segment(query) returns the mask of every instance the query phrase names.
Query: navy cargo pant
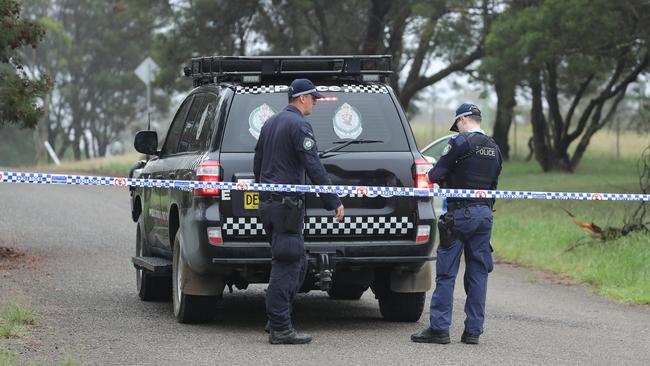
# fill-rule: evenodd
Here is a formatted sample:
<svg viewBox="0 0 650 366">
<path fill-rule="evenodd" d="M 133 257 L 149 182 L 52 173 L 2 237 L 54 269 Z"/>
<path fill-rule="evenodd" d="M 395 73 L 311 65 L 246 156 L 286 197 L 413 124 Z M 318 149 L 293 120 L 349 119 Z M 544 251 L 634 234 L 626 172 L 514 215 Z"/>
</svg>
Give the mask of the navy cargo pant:
<svg viewBox="0 0 650 366">
<path fill-rule="evenodd" d="M 305 277 L 307 267 L 304 246 L 304 239 L 302 233 L 296 234 L 287 233 L 284 227 L 284 221 L 289 209 L 280 202 L 274 201 L 261 201 L 259 211 L 265 231 L 271 242 L 272 266 L 266 296 L 266 309 L 271 329 L 275 331 L 282 331 L 293 327 L 291 319 L 292 303 L 297 292 L 300 288 Z"/>
<path fill-rule="evenodd" d="M 461 253 L 465 252 L 465 260 L 466 266 L 464 278 L 464 286 L 467 297 L 465 305 L 466 318 L 465 323 L 465 331 L 472 335 L 481 335 L 483 330 L 488 274 L 493 270 L 493 263 L 490 239 L 493 218 L 491 208 L 485 205 L 459 208 L 452 211 L 454 221 L 453 232 L 454 239 L 448 247 L 439 246 L 437 251 L 436 268 L 436 286 L 430 303 L 430 326 L 432 330 L 448 334 L 451 323 L 452 315 L 454 284 L 459 270 Z"/>
</svg>

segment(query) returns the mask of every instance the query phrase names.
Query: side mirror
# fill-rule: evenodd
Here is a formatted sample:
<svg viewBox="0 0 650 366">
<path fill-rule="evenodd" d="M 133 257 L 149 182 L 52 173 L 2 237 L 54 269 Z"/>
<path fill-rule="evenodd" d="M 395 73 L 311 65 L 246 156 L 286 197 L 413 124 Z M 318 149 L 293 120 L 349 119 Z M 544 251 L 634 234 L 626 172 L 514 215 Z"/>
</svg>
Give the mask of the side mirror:
<svg viewBox="0 0 650 366">
<path fill-rule="evenodd" d="M 157 146 L 158 146 L 157 135 L 156 131 L 139 131 L 135 137 L 134 146 L 137 151 L 143 154 L 148 155 L 158 155 Z"/>
</svg>

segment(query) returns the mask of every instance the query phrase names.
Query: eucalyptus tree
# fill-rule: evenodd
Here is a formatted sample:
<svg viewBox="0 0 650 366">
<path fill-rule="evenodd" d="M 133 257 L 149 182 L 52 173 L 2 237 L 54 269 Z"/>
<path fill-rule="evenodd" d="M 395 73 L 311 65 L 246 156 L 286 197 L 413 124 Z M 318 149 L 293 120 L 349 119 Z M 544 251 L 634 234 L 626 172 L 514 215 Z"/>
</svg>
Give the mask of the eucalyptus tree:
<svg viewBox="0 0 650 366">
<path fill-rule="evenodd" d="M 0 0 L 0 127 L 5 124 L 11 124 L 23 127 L 34 128 L 43 115 L 43 109 L 39 101 L 49 89 L 49 80 L 46 75 L 35 75 L 29 76 L 23 66 L 24 61 L 18 51 L 23 47 L 36 48 L 45 34 L 45 29 L 34 20 L 27 19 L 23 16 L 21 3 L 14 0 Z"/>
<path fill-rule="evenodd" d="M 33 66 L 51 75 L 54 82 L 53 89 L 48 99 L 48 139 L 62 157 L 71 149 L 75 159 L 106 155 L 109 144 L 120 140 L 122 132 L 142 118 L 144 93 L 144 86 L 133 72 L 140 62 L 147 56 L 151 46 L 152 35 L 168 5 L 166 1 L 152 0 L 133 2 L 126 1 L 72 0 L 25 0 L 25 6 L 49 32 L 33 60 Z"/>
<path fill-rule="evenodd" d="M 615 2 L 604 0 L 546 0 L 529 2 L 528 6 L 520 10 L 511 12 L 508 17 L 500 17 L 493 22 L 486 44 L 488 57 L 484 60 L 486 68 L 499 75 L 508 75 L 515 80 L 523 80 L 531 95 L 531 121 L 533 129 L 533 143 L 535 157 L 544 171 L 555 170 L 573 171 L 581 160 L 594 134 L 608 123 L 615 114 L 629 87 L 641 73 L 647 71 L 649 63 L 648 42 L 650 4 L 641 0 L 627 0 Z"/>
<path fill-rule="evenodd" d="M 158 81 L 161 85 L 177 89 L 187 87 L 187 83 L 178 84 L 181 79 L 179 70 L 192 55 L 205 54 L 291 54 L 300 55 L 323 54 L 389 54 L 393 56 L 393 68 L 396 72 L 390 82 L 404 106 L 408 107 L 419 92 L 456 72 L 464 72 L 483 55 L 483 44 L 489 22 L 496 12 L 495 0 L 312 0 L 295 0 L 191 1 L 177 1 L 173 24 L 169 31 L 158 36 L 158 58 L 166 61 L 164 70 Z M 434 60 L 443 65 L 436 68 Z"/>
</svg>

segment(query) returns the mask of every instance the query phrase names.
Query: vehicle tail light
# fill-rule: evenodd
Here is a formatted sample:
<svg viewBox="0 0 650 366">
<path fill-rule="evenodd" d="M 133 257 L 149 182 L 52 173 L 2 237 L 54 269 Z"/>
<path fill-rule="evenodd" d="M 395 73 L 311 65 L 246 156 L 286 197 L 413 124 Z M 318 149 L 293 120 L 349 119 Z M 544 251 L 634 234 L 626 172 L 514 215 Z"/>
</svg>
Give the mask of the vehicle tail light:
<svg viewBox="0 0 650 366">
<path fill-rule="evenodd" d="M 424 159 L 415 159 L 415 178 L 414 176 L 415 183 L 415 188 L 428 189 L 433 188 L 433 183 L 429 179 L 427 173 L 433 166 L 431 163 Z"/>
<path fill-rule="evenodd" d="M 429 225 L 418 225 L 417 230 L 416 240 L 416 244 L 420 244 L 428 242 L 430 235 L 431 226 Z"/>
<path fill-rule="evenodd" d="M 223 244 L 222 231 L 220 227 L 208 227 L 207 230 L 207 234 L 209 242 L 214 245 L 219 245 Z"/>
<path fill-rule="evenodd" d="M 220 182 L 220 164 L 218 161 L 208 160 L 204 160 L 198 167 L 196 173 L 196 180 L 203 182 Z M 220 194 L 220 190 L 215 188 L 201 188 L 194 190 L 194 195 L 201 196 L 217 196 Z"/>
</svg>

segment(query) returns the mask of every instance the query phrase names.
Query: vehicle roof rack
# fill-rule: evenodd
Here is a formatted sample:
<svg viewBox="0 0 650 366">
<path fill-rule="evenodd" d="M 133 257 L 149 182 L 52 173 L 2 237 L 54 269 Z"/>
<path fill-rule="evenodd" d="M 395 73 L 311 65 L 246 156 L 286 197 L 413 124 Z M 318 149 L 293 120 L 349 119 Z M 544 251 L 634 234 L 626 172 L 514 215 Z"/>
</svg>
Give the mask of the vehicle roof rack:
<svg viewBox="0 0 650 366">
<path fill-rule="evenodd" d="M 392 55 L 348 55 L 346 56 L 213 56 L 192 58 L 190 67 L 184 67 L 185 76 L 192 77 L 194 87 L 210 83 L 233 82 L 247 84 L 258 84 L 262 82 L 277 82 L 302 77 L 341 79 L 353 79 L 363 82 L 385 82 L 386 77 L 393 73 L 390 69 Z"/>
</svg>

